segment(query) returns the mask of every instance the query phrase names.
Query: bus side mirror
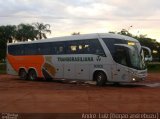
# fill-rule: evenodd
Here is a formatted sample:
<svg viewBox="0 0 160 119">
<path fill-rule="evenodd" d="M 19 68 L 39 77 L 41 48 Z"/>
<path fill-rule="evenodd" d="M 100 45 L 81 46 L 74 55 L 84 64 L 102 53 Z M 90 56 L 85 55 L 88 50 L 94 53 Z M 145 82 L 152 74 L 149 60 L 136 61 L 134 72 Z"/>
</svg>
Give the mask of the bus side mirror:
<svg viewBox="0 0 160 119">
<path fill-rule="evenodd" d="M 147 47 L 143 46 L 142 45 L 142 49 L 146 49 L 144 50 L 148 51 L 148 55 L 145 56 L 145 61 L 147 61 L 151 62 L 153 58 L 152 57 L 151 49 Z"/>
<path fill-rule="evenodd" d="M 151 62 L 152 60 L 152 54 L 151 56 L 147 55 L 146 54 L 145 61 L 147 62 Z"/>
</svg>

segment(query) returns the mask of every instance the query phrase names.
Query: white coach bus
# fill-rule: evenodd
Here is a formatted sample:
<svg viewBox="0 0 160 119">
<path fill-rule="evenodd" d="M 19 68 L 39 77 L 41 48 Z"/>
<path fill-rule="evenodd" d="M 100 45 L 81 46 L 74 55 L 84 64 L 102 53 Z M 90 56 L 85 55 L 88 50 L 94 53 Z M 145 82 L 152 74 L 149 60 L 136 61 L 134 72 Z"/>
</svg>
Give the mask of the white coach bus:
<svg viewBox="0 0 160 119">
<path fill-rule="evenodd" d="M 92 80 L 97 82 L 97 85 L 101 86 L 108 82 L 115 82 L 115 83 L 140 81 L 145 79 L 147 75 L 147 70 L 145 64 L 143 50 L 141 45 L 136 39 L 129 37 L 121 35 L 105 33 L 106 34 L 98 34 L 76 35 L 64 37 L 59 37 L 48 39 L 29 42 L 16 43 L 7 45 L 7 70 L 8 74 L 19 75 L 21 79 L 26 79 L 35 80 L 38 78 L 43 78 L 47 80 L 56 79 L 63 79 L 86 80 Z"/>
</svg>

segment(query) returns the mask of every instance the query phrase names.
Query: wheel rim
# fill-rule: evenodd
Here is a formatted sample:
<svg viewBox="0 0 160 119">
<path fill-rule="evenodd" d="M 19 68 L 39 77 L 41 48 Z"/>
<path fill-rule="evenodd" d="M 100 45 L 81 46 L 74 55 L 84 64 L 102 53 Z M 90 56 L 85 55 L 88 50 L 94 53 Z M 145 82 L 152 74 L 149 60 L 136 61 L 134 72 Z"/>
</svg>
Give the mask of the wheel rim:
<svg viewBox="0 0 160 119">
<path fill-rule="evenodd" d="M 99 83 L 102 79 L 102 76 L 100 75 L 97 76 L 97 80 Z"/>
<path fill-rule="evenodd" d="M 26 72 L 22 70 L 20 73 L 20 77 L 21 79 L 25 79 L 26 77 Z"/>
<path fill-rule="evenodd" d="M 30 78 L 31 80 L 35 80 L 37 76 L 36 76 L 35 72 L 31 71 L 33 72 L 30 72 Z"/>
<path fill-rule="evenodd" d="M 34 75 L 32 73 L 30 76 L 31 81 L 32 80 L 34 80 Z"/>
</svg>

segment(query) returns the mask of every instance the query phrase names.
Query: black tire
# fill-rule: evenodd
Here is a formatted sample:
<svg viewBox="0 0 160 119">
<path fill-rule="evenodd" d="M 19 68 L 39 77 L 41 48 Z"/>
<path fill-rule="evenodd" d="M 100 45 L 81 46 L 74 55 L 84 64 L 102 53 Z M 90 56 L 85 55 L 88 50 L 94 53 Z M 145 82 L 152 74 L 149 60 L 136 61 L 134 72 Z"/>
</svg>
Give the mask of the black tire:
<svg viewBox="0 0 160 119">
<path fill-rule="evenodd" d="M 97 74 L 96 72 L 95 78 L 97 86 L 104 86 L 106 83 L 107 79 L 106 75 L 102 72 L 98 72 Z"/>
<path fill-rule="evenodd" d="M 47 83 L 48 82 L 52 82 L 53 81 L 52 78 L 46 78 Z"/>
<path fill-rule="evenodd" d="M 119 82 L 115 82 L 114 85 L 115 86 L 120 86 L 120 83 Z"/>
<path fill-rule="evenodd" d="M 27 71 L 26 73 L 25 69 L 20 69 L 19 71 L 19 75 L 20 79 L 25 80 L 28 78 Z"/>
<path fill-rule="evenodd" d="M 29 80 L 37 80 L 37 74 L 35 70 L 34 69 L 30 69 L 32 70 L 29 70 L 28 75 Z"/>
</svg>

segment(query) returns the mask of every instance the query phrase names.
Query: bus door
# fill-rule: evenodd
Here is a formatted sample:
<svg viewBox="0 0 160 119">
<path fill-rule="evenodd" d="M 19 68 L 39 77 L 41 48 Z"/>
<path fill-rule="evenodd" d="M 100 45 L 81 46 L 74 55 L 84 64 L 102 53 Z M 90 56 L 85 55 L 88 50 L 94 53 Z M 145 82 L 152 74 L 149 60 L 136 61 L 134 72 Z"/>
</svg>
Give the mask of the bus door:
<svg viewBox="0 0 160 119">
<path fill-rule="evenodd" d="M 113 80 L 116 81 L 120 82 L 127 81 L 129 78 L 129 74 L 128 70 L 129 72 L 128 63 L 129 63 L 128 60 L 129 60 L 128 57 L 128 48 L 122 45 L 118 44 L 115 46 L 115 50 L 114 59 L 116 63 L 116 64 L 112 66 L 114 67 L 112 72 L 113 74 L 112 73 L 113 77 Z"/>
</svg>

